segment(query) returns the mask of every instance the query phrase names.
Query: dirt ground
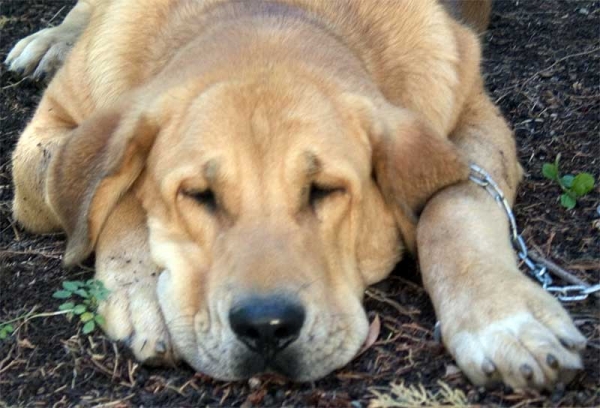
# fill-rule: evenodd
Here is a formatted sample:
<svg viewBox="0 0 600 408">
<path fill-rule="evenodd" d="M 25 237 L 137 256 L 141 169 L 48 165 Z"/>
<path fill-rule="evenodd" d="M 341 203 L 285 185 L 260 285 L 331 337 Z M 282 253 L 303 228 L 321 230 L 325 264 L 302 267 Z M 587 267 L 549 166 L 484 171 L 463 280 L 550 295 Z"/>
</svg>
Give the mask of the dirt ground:
<svg viewBox="0 0 600 408">
<path fill-rule="evenodd" d="M 598 304 L 590 300 L 567 305 L 577 325 L 590 341 L 584 355 L 586 368 L 570 385 L 551 394 L 518 394 L 506 389 L 485 391 L 472 386 L 457 370 L 451 358 L 433 338 L 434 313 L 411 261 L 404 261 L 390 278 L 368 293 L 365 302 L 371 318 L 379 317 L 382 329 L 377 343 L 348 365 L 314 384 L 292 384 L 273 377 L 230 383 L 214 381 L 184 366 L 170 369 L 139 367 L 124 346 L 110 342 L 100 333 L 85 337 L 63 316 L 38 317 L 20 325 L 16 333 L 0 343 L 0 406 L 141 406 L 301 406 L 364 407 L 390 401 L 384 396 L 390 393 L 390 383 L 403 381 L 406 387 L 395 387 L 395 392 L 405 398 L 405 405 L 453 403 L 512 406 L 600 406 L 600 316 Z M 589 282 L 600 282 L 599 188 L 581 200 L 574 210 L 564 210 L 558 202 L 560 189 L 541 176 L 541 165 L 561 153 L 564 172 L 588 171 L 600 177 L 600 3 L 596 1 L 499 0 L 495 5 L 490 29 L 486 36 L 484 69 L 489 90 L 515 129 L 520 159 L 526 171 L 516 206 L 517 219 L 530 246 Z M 12 223 L 10 213 L 11 198 L 10 153 L 39 99 L 44 86 L 8 73 L 2 66 L 0 76 L 0 324 L 28 312 L 53 313 L 61 302 L 50 297 L 63 281 L 92 277 L 93 271 L 88 266 L 66 271 L 61 266 L 64 235 L 33 236 Z M 0 56 L 1 60 L 19 38 L 61 20 L 74 0 L 0 0 Z M 429 390 L 421 395 L 416 386 Z"/>
</svg>

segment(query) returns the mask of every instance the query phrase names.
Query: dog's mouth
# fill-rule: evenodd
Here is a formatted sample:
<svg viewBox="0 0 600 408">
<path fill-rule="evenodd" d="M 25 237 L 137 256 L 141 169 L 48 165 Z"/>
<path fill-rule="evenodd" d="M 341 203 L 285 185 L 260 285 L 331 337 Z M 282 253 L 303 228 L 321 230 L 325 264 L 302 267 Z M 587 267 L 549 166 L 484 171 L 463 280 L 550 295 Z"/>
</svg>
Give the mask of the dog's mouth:
<svg viewBox="0 0 600 408">
<path fill-rule="evenodd" d="M 303 356 L 294 350 L 284 350 L 280 353 L 272 351 L 259 350 L 251 347 L 248 355 L 240 366 L 240 376 L 248 378 L 258 375 L 265 374 L 274 374 L 282 376 L 293 381 L 298 377 Z M 380 333 L 380 322 L 377 315 L 370 324 L 366 339 L 351 361 L 359 357 L 377 341 Z"/>
<path fill-rule="evenodd" d="M 269 374 L 273 374 L 281 376 L 293 381 L 298 380 L 300 374 L 299 365 L 300 355 L 291 350 L 271 355 L 265 355 L 251 351 L 243 358 L 239 366 L 237 376 L 244 378 L 250 378 L 258 375 Z"/>
</svg>

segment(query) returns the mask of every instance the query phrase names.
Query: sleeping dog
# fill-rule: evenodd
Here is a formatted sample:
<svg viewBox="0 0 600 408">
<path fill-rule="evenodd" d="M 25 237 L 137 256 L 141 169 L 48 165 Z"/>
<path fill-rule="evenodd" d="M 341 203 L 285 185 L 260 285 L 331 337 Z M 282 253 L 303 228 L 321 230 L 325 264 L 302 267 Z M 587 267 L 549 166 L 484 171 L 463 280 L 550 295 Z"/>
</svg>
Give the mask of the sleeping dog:
<svg viewBox="0 0 600 408">
<path fill-rule="evenodd" d="M 100 308 L 108 336 L 128 342 L 139 360 L 156 364 L 184 360 L 198 370 L 220 379 L 239 379 L 270 370 L 300 382 L 319 378 L 346 364 L 358 352 L 369 326 L 362 304 L 364 289 L 386 277 L 406 251 L 417 255 L 425 287 L 440 319 L 443 342 L 467 376 L 476 384 L 504 383 L 516 389 L 547 389 L 570 380 L 582 363 L 579 353 L 586 342 L 560 304 L 518 270 L 503 211 L 486 191 L 469 181 L 469 163 L 477 163 L 491 174 L 511 203 L 521 176 L 512 132 L 484 90 L 480 70 L 480 44 L 475 30 L 486 27 L 490 2 L 414 0 L 392 1 L 80 0 L 61 25 L 37 33 L 19 42 L 7 58 L 11 69 L 36 76 L 58 69 L 13 154 L 14 216 L 30 232 L 66 231 L 69 238 L 64 260 L 68 266 L 96 253 L 96 276 L 111 292 Z"/>
</svg>

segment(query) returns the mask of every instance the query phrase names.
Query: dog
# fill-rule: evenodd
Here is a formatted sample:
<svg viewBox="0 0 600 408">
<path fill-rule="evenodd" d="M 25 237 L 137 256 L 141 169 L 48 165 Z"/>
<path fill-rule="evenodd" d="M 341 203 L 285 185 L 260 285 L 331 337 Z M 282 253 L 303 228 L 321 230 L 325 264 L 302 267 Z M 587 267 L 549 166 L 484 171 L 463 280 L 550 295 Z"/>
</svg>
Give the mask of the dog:
<svg viewBox="0 0 600 408">
<path fill-rule="evenodd" d="M 477 33 L 488 25 L 490 2 L 400 0 L 392 2 L 284 0 L 258 1 L 198 0 L 80 0 L 61 25 L 37 33 L 20 41 L 6 58 L 11 70 L 40 77 L 57 69 L 32 119 L 20 137 L 13 155 L 14 219 L 31 232 L 67 231 L 66 265 L 76 264 L 95 252 L 96 276 L 111 292 L 99 311 L 106 319 L 103 329 L 113 339 L 127 341 L 136 357 L 147 364 L 167 364 L 182 360 L 216 379 L 236 380 L 271 371 L 298 381 L 310 381 L 324 376 L 351 361 L 365 340 L 369 325 L 361 302 L 365 288 L 385 278 L 406 252 L 417 256 L 424 284 L 440 321 L 443 342 L 467 377 L 478 386 L 503 383 L 515 389 L 548 389 L 569 381 L 582 366 L 580 352 L 587 343 L 559 302 L 519 271 L 510 242 L 507 217 L 488 192 L 469 180 L 470 162 L 487 169 L 512 204 L 522 174 L 511 130 L 486 93 L 480 71 L 480 44 Z"/>
</svg>

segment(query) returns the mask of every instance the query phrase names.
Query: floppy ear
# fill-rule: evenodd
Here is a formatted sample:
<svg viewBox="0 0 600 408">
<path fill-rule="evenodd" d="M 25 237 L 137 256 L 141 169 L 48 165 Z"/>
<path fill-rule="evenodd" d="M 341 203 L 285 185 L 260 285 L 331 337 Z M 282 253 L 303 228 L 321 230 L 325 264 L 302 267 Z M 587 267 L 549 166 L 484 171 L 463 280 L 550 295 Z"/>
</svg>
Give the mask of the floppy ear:
<svg viewBox="0 0 600 408">
<path fill-rule="evenodd" d="M 362 105 L 359 109 L 364 124 L 365 122 L 372 149 L 372 162 L 375 178 L 386 203 L 393 212 L 404 242 L 410 251 L 414 253 L 416 249 L 415 234 L 418 218 L 427 201 L 437 192 L 448 186 L 468 179 L 469 167 L 455 146 L 447 138 L 437 134 L 419 117 L 407 110 L 384 103 L 378 107 L 361 97 Z"/>
<path fill-rule="evenodd" d="M 120 198 L 131 186 L 144 168 L 146 157 L 158 132 L 158 124 L 139 113 L 132 112 L 126 113 L 115 109 L 95 114 L 77 127 L 54 156 L 50 165 L 47 183 L 48 201 L 61 221 L 69 238 L 63 263 L 70 265 L 85 259 L 92 251 L 96 240 L 106 219 Z"/>
</svg>

